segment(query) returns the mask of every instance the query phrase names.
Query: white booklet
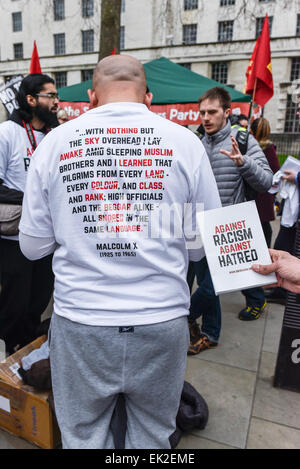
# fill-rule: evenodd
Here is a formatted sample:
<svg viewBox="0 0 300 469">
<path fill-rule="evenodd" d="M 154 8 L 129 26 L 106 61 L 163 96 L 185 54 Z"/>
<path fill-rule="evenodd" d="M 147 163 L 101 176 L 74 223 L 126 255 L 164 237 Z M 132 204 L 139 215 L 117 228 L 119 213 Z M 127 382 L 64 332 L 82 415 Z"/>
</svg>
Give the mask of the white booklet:
<svg viewBox="0 0 300 469">
<path fill-rule="evenodd" d="M 292 170 L 297 172 L 300 171 L 300 160 L 292 156 L 288 156 L 281 168 L 282 173 L 283 172 L 286 170 Z"/>
<path fill-rule="evenodd" d="M 250 269 L 253 264 L 271 264 L 271 260 L 259 217 L 255 202 L 251 201 L 239 204 L 198 213 L 197 218 L 206 255 L 215 291 L 216 294 L 226 293 L 238 290 L 273 284 L 277 282 L 275 274 L 271 274 L 267 276 L 263 276 Z"/>
</svg>

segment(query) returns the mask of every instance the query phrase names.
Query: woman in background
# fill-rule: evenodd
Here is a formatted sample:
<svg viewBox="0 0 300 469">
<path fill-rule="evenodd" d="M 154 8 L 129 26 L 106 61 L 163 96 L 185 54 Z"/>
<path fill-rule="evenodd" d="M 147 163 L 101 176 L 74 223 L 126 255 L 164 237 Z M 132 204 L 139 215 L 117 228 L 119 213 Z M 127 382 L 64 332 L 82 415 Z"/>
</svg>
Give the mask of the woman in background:
<svg viewBox="0 0 300 469">
<path fill-rule="evenodd" d="M 254 120 L 251 125 L 251 132 L 260 145 L 274 174 L 280 169 L 279 161 L 276 152 L 276 146 L 271 142 L 270 137 L 271 130 L 270 125 L 267 119 L 261 117 Z M 275 219 L 274 207 L 275 195 L 267 192 L 258 194 L 256 201 L 257 207 L 268 248 L 271 248 L 272 230 L 270 222 Z"/>
<path fill-rule="evenodd" d="M 57 113 L 57 117 L 59 124 L 63 124 L 63 123 L 68 121 L 69 119 L 68 113 L 64 110 L 66 109 L 59 108 Z"/>
</svg>

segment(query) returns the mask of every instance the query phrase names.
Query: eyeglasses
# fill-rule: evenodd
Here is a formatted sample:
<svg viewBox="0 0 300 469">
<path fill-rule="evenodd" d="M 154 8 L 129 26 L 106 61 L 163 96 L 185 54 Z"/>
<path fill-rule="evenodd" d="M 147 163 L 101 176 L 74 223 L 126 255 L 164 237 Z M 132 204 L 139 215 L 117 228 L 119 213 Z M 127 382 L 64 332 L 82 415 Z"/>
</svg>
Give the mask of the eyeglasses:
<svg viewBox="0 0 300 469">
<path fill-rule="evenodd" d="M 37 93 L 36 96 L 41 97 L 47 97 L 50 99 L 56 100 L 54 99 L 60 100 L 60 98 L 58 94 L 59 93 Z"/>
</svg>

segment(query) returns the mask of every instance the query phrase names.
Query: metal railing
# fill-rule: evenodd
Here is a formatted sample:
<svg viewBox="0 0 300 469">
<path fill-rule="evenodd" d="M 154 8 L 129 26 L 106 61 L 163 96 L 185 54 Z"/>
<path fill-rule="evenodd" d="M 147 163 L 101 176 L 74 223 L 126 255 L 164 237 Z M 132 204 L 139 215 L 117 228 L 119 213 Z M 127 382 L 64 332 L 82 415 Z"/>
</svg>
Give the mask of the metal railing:
<svg viewBox="0 0 300 469">
<path fill-rule="evenodd" d="M 272 134 L 270 138 L 271 138 L 272 142 L 276 145 L 278 155 L 289 155 L 297 157 L 297 158 L 300 157 L 300 134 L 292 134 L 284 133 L 282 134 Z"/>
</svg>

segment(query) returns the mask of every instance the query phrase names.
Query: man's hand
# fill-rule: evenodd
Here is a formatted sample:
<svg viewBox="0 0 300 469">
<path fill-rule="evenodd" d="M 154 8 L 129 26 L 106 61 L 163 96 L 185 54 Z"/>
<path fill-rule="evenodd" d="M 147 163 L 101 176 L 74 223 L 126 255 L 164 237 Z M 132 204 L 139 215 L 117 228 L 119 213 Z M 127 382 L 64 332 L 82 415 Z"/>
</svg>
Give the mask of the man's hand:
<svg viewBox="0 0 300 469">
<path fill-rule="evenodd" d="M 231 137 L 232 144 L 232 148 L 231 152 L 224 150 L 220 150 L 221 153 L 229 157 L 236 165 L 237 166 L 242 166 L 244 163 L 244 158 L 242 154 L 240 152 L 239 147 L 237 142 L 233 136 L 229 136 Z"/>
<path fill-rule="evenodd" d="M 285 175 L 281 177 L 283 178 L 281 179 L 287 180 L 289 182 L 296 184 L 296 178 L 297 172 L 292 170 L 288 170 L 284 171 Z"/>
<path fill-rule="evenodd" d="M 272 264 L 268 265 L 253 265 L 252 269 L 256 272 L 263 275 L 267 275 L 273 272 L 275 272 L 278 281 L 277 286 L 281 287 L 294 293 L 300 293 L 300 259 L 293 256 L 287 252 L 270 249 L 269 251 L 271 256 Z"/>
</svg>

